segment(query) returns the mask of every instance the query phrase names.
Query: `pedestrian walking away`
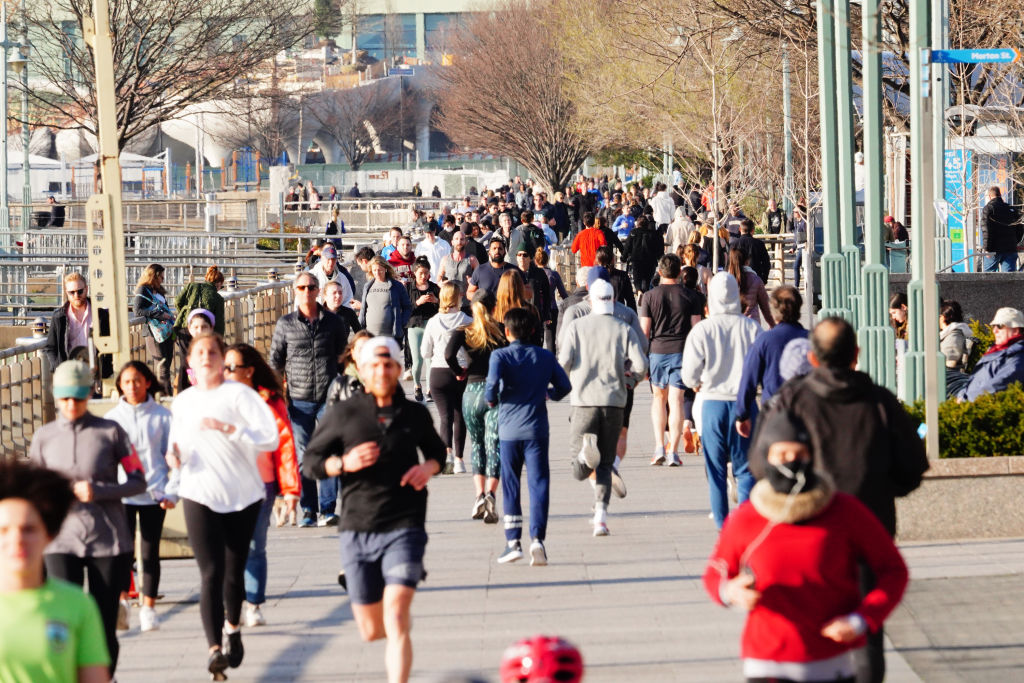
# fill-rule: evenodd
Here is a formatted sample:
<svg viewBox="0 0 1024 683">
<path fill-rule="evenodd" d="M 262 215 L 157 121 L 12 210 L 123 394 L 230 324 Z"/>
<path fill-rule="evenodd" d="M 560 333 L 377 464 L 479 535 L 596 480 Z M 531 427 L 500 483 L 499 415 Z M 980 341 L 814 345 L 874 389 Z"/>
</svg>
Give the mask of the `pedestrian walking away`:
<svg viewBox="0 0 1024 683">
<path fill-rule="evenodd" d="M 245 596 L 244 573 L 250 544 L 265 495 L 265 487 L 257 462 L 259 453 L 278 449 L 279 433 L 274 414 L 256 390 L 224 377 L 226 345 L 217 334 L 205 334 L 191 340 L 188 359 L 196 378 L 196 385 L 178 395 L 171 406 L 173 416 L 170 440 L 169 465 L 181 471 L 179 488 L 189 540 L 200 571 L 200 615 L 209 650 L 206 665 L 215 680 L 224 680 L 226 668 L 238 668 L 244 657 L 241 629 L 242 602 Z"/>
<path fill-rule="evenodd" d="M 402 357 L 398 344 L 391 337 L 376 337 L 363 342 L 357 363 L 367 391 L 333 405 L 311 440 L 302 465 L 305 476 L 316 478 L 341 476 L 343 501 L 340 528 L 341 555 L 354 619 L 364 642 L 387 638 L 385 661 L 389 683 L 404 683 L 409 677 L 413 660 L 411 633 L 411 605 L 417 585 L 426 577 L 423 561 L 427 539 L 425 528 L 428 480 L 443 467 L 445 450 L 425 406 L 405 399 L 398 386 Z"/>
<path fill-rule="evenodd" d="M 505 335 L 509 342 L 509 347 L 493 351 L 490 358 L 484 397 L 491 407 L 498 406 L 502 493 L 506 546 L 497 561 L 506 564 L 522 559 L 522 509 L 520 499 L 520 483 L 522 468 L 526 466 L 530 500 L 531 565 L 546 565 L 548 561 L 545 544 L 549 498 L 549 426 L 545 400 L 560 400 L 572 390 L 567 375 L 550 352 L 526 341 L 534 335 L 538 321 L 532 312 L 516 307 L 504 315 Z"/>
</svg>

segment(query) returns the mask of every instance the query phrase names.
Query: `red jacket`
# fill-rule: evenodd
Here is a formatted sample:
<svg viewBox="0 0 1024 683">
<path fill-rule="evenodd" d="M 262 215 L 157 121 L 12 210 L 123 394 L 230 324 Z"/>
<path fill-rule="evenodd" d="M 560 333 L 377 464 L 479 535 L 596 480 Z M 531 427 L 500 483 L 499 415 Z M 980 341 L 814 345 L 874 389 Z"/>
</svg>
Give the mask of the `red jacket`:
<svg viewBox="0 0 1024 683">
<path fill-rule="evenodd" d="M 580 263 L 581 267 L 591 267 L 595 264 L 596 250 L 599 246 L 607 245 L 607 240 L 601 230 L 595 227 L 585 229 L 576 235 L 573 241 L 571 249 L 573 253 L 580 252 Z"/>
<path fill-rule="evenodd" d="M 259 392 L 274 414 L 279 432 L 279 448 L 275 451 L 260 452 L 258 465 L 264 483 L 277 482 L 281 495 L 299 498 L 301 491 L 298 464 L 291 424 L 284 399 L 276 393 L 272 393 L 264 388 L 259 388 Z"/>
<path fill-rule="evenodd" d="M 830 658 L 865 644 L 863 637 L 851 643 L 838 643 L 821 636 L 821 630 L 830 620 L 855 612 L 863 616 L 871 632 L 878 631 L 887 615 L 898 605 L 909 579 L 906 565 L 880 521 L 852 495 L 838 493 L 812 516 L 797 523 L 778 523 L 743 562 L 755 579 L 754 588 L 762 593 L 760 601 L 748 615 L 741 642 L 742 657 L 784 662 L 809 662 Z M 705 586 L 712 599 L 720 603 L 721 581 L 738 576 L 742 556 L 770 521 L 755 509 L 757 494 L 777 495 L 763 479 L 751 493 L 751 498 L 728 517 L 704 575 Z M 864 560 L 877 577 L 876 587 L 861 599 L 858 583 L 857 560 Z"/>
<path fill-rule="evenodd" d="M 397 278 L 404 284 L 413 280 L 413 268 L 416 258 L 415 253 L 410 253 L 408 258 L 402 257 L 396 248 L 388 257 L 388 261 L 395 269 Z"/>
</svg>

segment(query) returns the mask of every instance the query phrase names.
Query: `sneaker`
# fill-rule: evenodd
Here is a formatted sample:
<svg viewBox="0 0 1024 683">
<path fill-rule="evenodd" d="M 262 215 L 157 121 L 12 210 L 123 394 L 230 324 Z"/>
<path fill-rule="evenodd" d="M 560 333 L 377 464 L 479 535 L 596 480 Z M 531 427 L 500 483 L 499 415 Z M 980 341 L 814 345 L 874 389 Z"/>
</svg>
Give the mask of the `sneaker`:
<svg viewBox="0 0 1024 683">
<path fill-rule="evenodd" d="M 433 402 L 432 394 L 428 391 L 425 395 L 426 402 Z"/>
<path fill-rule="evenodd" d="M 454 473 L 454 459 L 448 459 L 445 464 L 440 473 L 440 474 L 445 475 L 449 475 Z"/>
<path fill-rule="evenodd" d="M 244 648 L 242 643 L 241 632 L 240 628 L 232 633 L 225 632 L 225 644 L 223 651 L 225 657 L 230 668 L 236 668 L 242 663 L 244 655 Z"/>
<path fill-rule="evenodd" d="M 625 498 L 627 494 L 627 490 L 624 481 L 616 468 L 612 468 L 611 484 L 613 493 L 620 498 Z"/>
<path fill-rule="evenodd" d="M 477 520 L 483 518 L 485 513 L 485 494 L 480 494 L 476 499 L 472 509 L 471 519 Z"/>
<path fill-rule="evenodd" d="M 596 469 L 600 462 L 601 455 L 598 449 L 595 434 L 587 433 L 582 435 L 582 444 L 577 457 L 580 463 L 584 465 L 590 470 Z"/>
<path fill-rule="evenodd" d="M 465 464 L 464 459 L 456 458 L 454 462 L 453 471 L 456 474 L 463 474 L 467 473 L 467 469 Z"/>
<path fill-rule="evenodd" d="M 347 591 L 347 579 L 346 575 L 344 571 L 339 571 L 337 579 L 338 584 L 345 590 Z"/>
<path fill-rule="evenodd" d="M 531 543 L 530 548 L 530 566 L 546 566 L 548 562 L 545 548 L 542 542 L 535 538 Z"/>
<path fill-rule="evenodd" d="M 332 513 L 322 514 L 317 523 L 317 527 L 328 527 L 337 526 L 339 522 L 339 519 L 337 515 Z"/>
<path fill-rule="evenodd" d="M 668 466 L 673 467 L 678 467 L 682 466 L 682 461 L 677 453 L 670 453 L 667 458 L 667 462 Z"/>
<path fill-rule="evenodd" d="M 417 402 L 424 402 L 424 395 L 422 390 L 420 387 L 416 387 L 414 391 L 414 397 Z"/>
<path fill-rule="evenodd" d="M 664 464 L 666 459 L 666 454 L 662 451 L 657 451 L 651 460 L 650 465 L 655 466 L 660 466 Z"/>
<path fill-rule="evenodd" d="M 159 630 L 160 626 L 158 615 L 153 607 L 143 606 L 139 612 L 140 631 L 145 632 Z"/>
<path fill-rule="evenodd" d="M 217 681 L 221 681 L 228 680 L 224 672 L 229 666 L 227 659 L 221 650 L 217 649 L 210 653 L 208 660 L 208 670 L 212 675 L 212 680 Z"/>
<path fill-rule="evenodd" d="M 248 627 L 266 626 L 266 621 L 259 605 L 250 605 L 247 608 L 245 618 L 245 625 Z"/>
<path fill-rule="evenodd" d="M 402 380 L 411 380 L 412 378 L 412 374 L 411 369 L 406 369 L 402 376 Z"/>
<path fill-rule="evenodd" d="M 696 454 L 696 441 L 694 431 L 691 429 L 684 428 L 682 436 L 684 448 L 684 452 L 688 454 Z"/>
<path fill-rule="evenodd" d="M 506 545 L 506 548 L 498 558 L 497 562 L 501 564 L 509 563 L 517 561 L 524 557 L 520 541 L 516 541 L 511 545 Z"/>
<path fill-rule="evenodd" d="M 484 495 L 484 510 L 483 521 L 487 524 L 497 524 L 499 517 L 496 511 L 496 503 L 494 493 L 489 492 Z"/>
<path fill-rule="evenodd" d="M 317 523 L 315 514 L 311 512 L 304 512 L 301 520 L 298 526 L 302 528 L 311 528 L 316 527 Z"/>
<path fill-rule="evenodd" d="M 593 526 L 593 536 L 595 537 L 608 536 L 610 532 L 606 523 L 602 522 L 595 522 Z"/>
<path fill-rule="evenodd" d="M 122 600 L 119 602 L 116 626 L 116 630 L 121 631 L 126 631 L 130 629 L 130 623 L 129 619 L 130 611 L 130 603 L 126 600 Z"/>
</svg>

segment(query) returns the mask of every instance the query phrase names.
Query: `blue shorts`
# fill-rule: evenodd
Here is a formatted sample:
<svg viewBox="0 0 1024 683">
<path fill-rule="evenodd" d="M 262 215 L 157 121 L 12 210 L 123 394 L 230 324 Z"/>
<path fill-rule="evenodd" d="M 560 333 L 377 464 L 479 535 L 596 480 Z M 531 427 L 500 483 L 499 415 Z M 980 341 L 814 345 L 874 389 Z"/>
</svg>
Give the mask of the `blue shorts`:
<svg viewBox="0 0 1024 683">
<path fill-rule="evenodd" d="M 341 558 L 346 577 L 347 589 L 351 603 L 366 605 L 382 601 L 385 585 L 401 585 L 413 588 L 425 577 L 423 559 L 428 536 L 423 528 L 407 528 L 384 532 L 361 532 L 342 530 L 340 534 Z"/>
<path fill-rule="evenodd" d="M 670 385 L 679 389 L 685 389 L 681 379 L 682 352 L 666 354 L 652 353 L 649 357 L 650 367 L 649 371 L 651 384 L 656 388 L 663 389 Z"/>
</svg>

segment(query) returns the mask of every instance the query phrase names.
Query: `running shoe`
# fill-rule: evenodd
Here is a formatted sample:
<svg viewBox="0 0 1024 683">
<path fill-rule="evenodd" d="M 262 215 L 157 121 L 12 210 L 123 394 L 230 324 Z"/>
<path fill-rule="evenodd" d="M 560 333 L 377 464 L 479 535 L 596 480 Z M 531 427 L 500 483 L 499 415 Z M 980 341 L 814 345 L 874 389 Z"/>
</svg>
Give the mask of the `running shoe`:
<svg viewBox="0 0 1024 683">
<path fill-rule="evenodd" d="M 412 378 L 412 373 L 411 369 L 406 369 L 408 370 L 405 370 L 401 378 L 403 380 L 411 380 Z"/>
<path fill-rule="evenodd" d="M 496 511 L 496 504 L 495 497 L 493 492 L 489 492 L 485 494 L 483 519 L 486 524 L 497 524 L 499 517 Z"/>
<path fill-rule="evenodd" d="M 414 391 L 414 397 L 417 402 L 424 402 L 424 395 L 422 390 L 420 387 L 416 387 Z"/>
<path fill-rule="evenodd" d="M 654 455 L 651 460 L 650 465 L 655 466 L 660 466 L 664 464 L 666 460 L 666 456 L 664 451 L 657 451 Z"/>
<path fill-rule="evenodd" d="M 627 490 L 624 481 L 616 468 L 612 468 L 611 484 L 613 493 L 620 498 L 625 498 L 627 494 Z"/>
<path fill-rule="evenodd" d="M 311 512 L 305 512 L 302 517 L 300 521 L 298 526 L 302 528 L 313 528 L 317 526 L 316 518 L 315 514 Z"/>
<path fill-rule="evenodd" d="M 126 631 L 130 629 L 130 622 L 129 618 L 130 612 L 130 604 L 128 600 L 121 600 L 119 603 L 117 617 L 116 630 L 121 631 Z"/>
<path fill-rule="evenodd" d="M 337 578 L 337 582 L 343 589 L 347 591 L 347 580 L 346 575 L 344 571 L 339 571 Z"/>
<path fill-rule="evenodd" d="M 157 630 L 161 627 L 160 626 L 158 615 L 153 607 L 143 606 L 139 612 L 140 631 L 145 632 Z"/>
<path fill-rule="evenodd" d="M 597 445 L 596 435 L 591 433 L 586 433 L 582 435 L 582 444 L 579 452 L 577 456 L 580 463 L 592 470 L 596 469 L 600 462 L 601 455 Z"/>
<path fill-rule="evenodd" d="M 223 672 L 228 668 L 229 664 L 227 659 L 221 650 L 217 649 L 210 653 L 208 660 L 208 671 L 211 673 L 213 681 L 224 681 L 228 678 Z"/>
<path fill-rule="evenodd" d="M 483 519 L 485 512 L 485 495 L 481 493 L 476 499 L 472 509 L 471 519 Z"/>
<path fill-rule="evenodd" d="M 457 458 L 454 460 L 453 473 L 456 474 L 466 474 L 467 470 L 464 460 L 465 459 Z"/>
<path fill-rule="evenodd" d="M 247 608 L 245 618 L 245 623 L 247 627 L 254 627 L 266 625 L 266 621 L 259 605 L 253 605 L 249 604 Z"/>
<path fill-rule="evenodd" d="M 337 515 L 332 513 L 328 513 L 321 516 L 317 523 L 317 527 L 328 527 L 337 526 L 339 522 L 339 519 Z"/>
<path fill-rule="evenodd" d="M 604 536 L 608 536 L 610 532 L 606 523 L 602 522 L 595 522 L 593 526 L 593 536 L 598 537 Z"/>
<path fill-rule="evenodd" d="M 684 448 L 684 453 L 691 454 L 696 454 L 696 440 L 694 431 L 688 428 L 684 428 L 682 436 Z"/>
<path fill-rule="evenodd" d="M 506 548 L 498 558 L 497 562 L 501 564 L 509 563 L 517 561 L 524 557 L 520 541 L 516 541 L 511 545 L 506 545 Z"/>
<path fill-rule="evenodd" d="M 670 453 L 667 458 L 667 462 L 668 466 L 673 467 L 678 467 L 682 466 L 682 461 L 677 453 Z"/>
<path fill-rule="evenodd" d="M 546 566 L 548 562 L 545 548 L 542 541 L 535 539 L 531 542 L 530 549 L 530 566 Z"/>
<path fill-rule="evenodd" d="M 244 649 L 241 636 L 241 630 L 240 628 L 232 633 L 225 632 L 225 645 L 223 649 L 224 655 L 230 668 L 236 668 L 242 663 L 244 655 Z"/>
</svg>

